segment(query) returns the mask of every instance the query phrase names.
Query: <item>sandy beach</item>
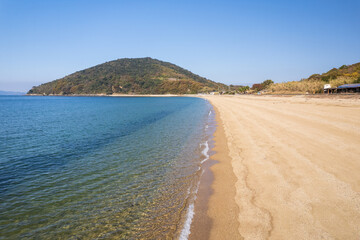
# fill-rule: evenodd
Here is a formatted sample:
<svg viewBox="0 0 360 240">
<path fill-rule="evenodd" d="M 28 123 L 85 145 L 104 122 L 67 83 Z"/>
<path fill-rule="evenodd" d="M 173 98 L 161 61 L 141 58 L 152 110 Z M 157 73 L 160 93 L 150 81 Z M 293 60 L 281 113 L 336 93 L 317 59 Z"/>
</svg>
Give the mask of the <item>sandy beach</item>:
<svg viewBox="0 0 360 240">
<path fill-rule="evenodd" d="M 207 214 L 211 220 L 210 232 L 206 236 L 211 239 L 360 239 L 360 99 L 356 97 L 347 99 L 343 98 L 311 98 L 303 96 L 278 97 L 268 96 L 205 96 L 215 108 L 218 120 L 218 128 L 215 134 L 215 154 L 212 158 L 220 162 L 211 167 L 213 174 L 212 194 L 209 199 Z M 201 239 L 201 235 L 197 235 L 197 239 Z"/>
</svg>

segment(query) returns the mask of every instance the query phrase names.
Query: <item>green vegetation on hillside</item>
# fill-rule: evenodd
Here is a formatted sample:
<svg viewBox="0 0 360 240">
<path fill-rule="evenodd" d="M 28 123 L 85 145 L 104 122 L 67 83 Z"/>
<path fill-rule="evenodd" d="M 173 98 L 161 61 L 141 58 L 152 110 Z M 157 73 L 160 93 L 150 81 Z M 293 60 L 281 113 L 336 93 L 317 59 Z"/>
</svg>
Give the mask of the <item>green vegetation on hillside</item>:
<svg viewBox="0 0 360 240">
<path fill-rule="evenodd" d="M 180 94 L 206 92 L 213 91 L 226 86 L 220 83 L 216 83 L 175 65 L 170 63 L 150 58 L 133 58 L 135 59 L 124 58 L 98 65 L 72 74 L 60 79 L 34 87 L 27 94 L 44 94 L 48 95 L 53 94 L 61 95 L 82 94 L 174 94 Z"/>
<path fill-rule="evenodd" d="M 268 79 L 269 80 L 266 80 L 260 84 L 253 84 L 252 88 L 250 88 L 256 92 L 264 90 L 270 87 L 274 82 L 272 80 Z"/>
<path fill-rule="evenodd" d="M 299 94 L 310 93 L 312 94 L 317 93 L 322 93 L 325 84 L 329 84 L 333 87 L 337 87 L 344 84 L 360 83 L 360 62 L 352 65 L 344 65 L 338 68 L 334 68 L 327 72 L 322 74 L 312 74 L 309 78 L 298 81 L 293 81 L 289 82 L 272 84 L 267 87 L 267 92 L 272 93 L 301 93 Z"/>
</svg>

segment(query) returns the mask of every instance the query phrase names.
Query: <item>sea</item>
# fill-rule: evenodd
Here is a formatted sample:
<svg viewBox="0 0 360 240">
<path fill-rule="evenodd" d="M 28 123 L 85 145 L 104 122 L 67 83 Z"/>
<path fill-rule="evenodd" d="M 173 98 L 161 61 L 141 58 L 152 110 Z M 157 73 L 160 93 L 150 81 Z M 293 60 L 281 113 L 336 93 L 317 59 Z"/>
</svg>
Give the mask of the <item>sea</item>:
<svg viewBox="0 0 360 240">
<path fill-rule="evenodd" d="M 206 100 L 194 97 L 75 97 L 41 96 L 0 96 L 0 239 L 187 239 L 191 231 L 190 226 L 195 212 L 194 205 L 205 161 L 209 160 L 209 144 L 215 129 L 215 120 L 213 108 Z"/>
</svg>

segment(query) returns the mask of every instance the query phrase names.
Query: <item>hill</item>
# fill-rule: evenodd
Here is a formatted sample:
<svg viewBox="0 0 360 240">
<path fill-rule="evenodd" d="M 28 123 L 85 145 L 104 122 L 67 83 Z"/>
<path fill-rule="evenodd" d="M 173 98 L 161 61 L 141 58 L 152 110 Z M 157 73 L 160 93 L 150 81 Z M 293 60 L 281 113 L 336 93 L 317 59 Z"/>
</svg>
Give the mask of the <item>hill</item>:
<svg viewBox="0 0 360 240">
<path fill-rule="evenodd" d="M 321 74 L 314 74 L 310 76 L 307 80 L 313 81 L 320 80 L 327 83 L 331 81 L 340 77 L 344 77 L 358 79 L 360 76 L 360 63 L 355 63 L 357 64 L 348 65 L 344 65 L 338 68 L 334 68 L 325 73 Z"/>
<path fill-rule="evenodd" d="M 295 81 L 282 83 L 271 84 L 266 90 L 270 93 L 300 93 L 302 94 L 307 92 L 310 93 L 322 93 L 325 84 L 329 84 L 333 87 L 337 87 L 344 84 L 360 83 L 360 63 L 349 65 L 344 65 L 338 68 L 334 68 L 325 73 L 319 74 L 314 74 L 305 79 L 299 81 Z"/>
<path fill-rule="evenodd" d="M 81 71 L 79 71 L 57 80 L 34 87 L 27 94 L 44 94 L 48 95 L 53 94 L 60 95 L 83 94 L 180 94 L 206 92 L 217 90 L 219 88 L 225 88 L 224 84 L 214 82 L 199 76 L 187 70 L 173 64 L 150 58 L 124 58 L 104 63 Z"/>
</svg>

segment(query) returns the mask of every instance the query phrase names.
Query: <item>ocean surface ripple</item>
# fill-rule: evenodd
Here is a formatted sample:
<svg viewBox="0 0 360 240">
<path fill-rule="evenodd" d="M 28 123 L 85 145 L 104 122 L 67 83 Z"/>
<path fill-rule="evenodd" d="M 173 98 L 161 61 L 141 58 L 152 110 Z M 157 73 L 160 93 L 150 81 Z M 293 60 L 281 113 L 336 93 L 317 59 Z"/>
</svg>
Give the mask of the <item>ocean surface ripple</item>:
<svg viewBox="0 0 360 240">
<path fill-rule="evenodd" d="M 199 165 L 209 156 L 203 151 L 207 147 L 205 127 L 209 118 L 210 106 L 205 100 L 197 98 L 122 98 L 100 97 L 43 97 L 8 96 L 0 98 L 0 239 L 127 239 L 142 238 L 147 239 L 172 238 L 180 235 L 189 207 L 189 188 L 193 193 L 198 186 L 199 174 Z"/>
</svg>

